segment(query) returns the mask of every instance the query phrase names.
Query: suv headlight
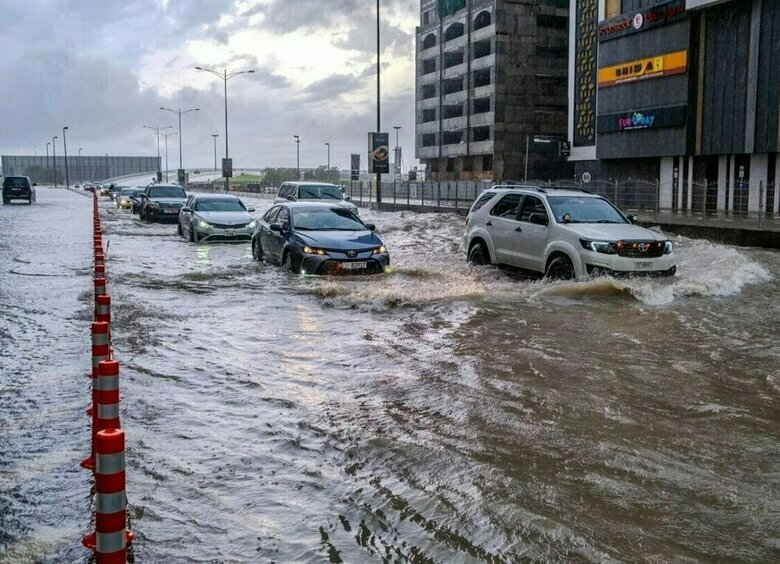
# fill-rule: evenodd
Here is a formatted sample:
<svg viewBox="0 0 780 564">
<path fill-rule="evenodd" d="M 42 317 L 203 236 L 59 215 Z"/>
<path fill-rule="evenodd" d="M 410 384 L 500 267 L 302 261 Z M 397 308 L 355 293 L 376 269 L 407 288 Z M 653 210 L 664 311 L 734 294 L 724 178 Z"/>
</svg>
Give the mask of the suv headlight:
<svg viewBox="0 0 780 564">
<path fill-rule="evenodd" d="M 386 255 L 389 253 L 384 245 L 381 246 L 373 250 L 372 254 L 375 255 Z"/>
<path fill-rule="evenodd" d="M 318 249 L 312 248 L 308 246 L 304 246 L 302 251 L 306 254 L 317 255 L 324 255 L 327 253 L 322 249 Z"/>
<path fill-rule="evenodd" d="M 615 254 L 615 251 L 613 247 L 612 242 L 604 241 L 593 241 L 585 239 L 580 239 L 581 244 L 584 249 L 594 252 L 605 254 Z"/>
<path fill-rule="evenodd" d="M 671 241 L 665 241 L 664 252 L 664 254 L 671 254 L 673 251 L 673 245 Z"/>
</svg>

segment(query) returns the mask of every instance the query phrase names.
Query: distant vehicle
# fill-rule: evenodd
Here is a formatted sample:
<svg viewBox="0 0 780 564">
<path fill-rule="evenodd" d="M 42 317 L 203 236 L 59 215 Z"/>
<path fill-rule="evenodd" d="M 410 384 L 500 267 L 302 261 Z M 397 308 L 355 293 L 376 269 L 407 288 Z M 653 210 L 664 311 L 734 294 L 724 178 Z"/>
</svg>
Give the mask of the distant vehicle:
<svg viewBox="0 0 780 564">
<path fill-rule="evenodd" d="M 187 195 L 181 187 L 173 185 L 157 184 L 147 186 L 144 193 L 139 196 L 141 203 L 139 213 L 141 219 L 150 222 L 174 222 L 178 221 L 179 211 L 187 199 Z"/>
<path fill-rule="evenodd" d="M 109 195 L 110 191 L 110 186 L 108 186 L 101 184 L 97 184 L 96 187 L 100 196 L 105 196 Z"/>
<path fill-rule="evenodd" d="M 76 190 L 80 190 L 81 188 L 81 187 L 79 183 L 75 183 L 74 185 L 74 189 Z"/>
<path fill-rule="evenodd" d="M 192 242 L 225 242 L 229 241 L 238 242 L 249 242 L 258 222 L 251 214 L 255 208 L 247 208 L 237 197 L 230 195 L 206 195 L 201 194 L 190 196 L 179 213 L 178 234 L 187 238 Z"/>
<path fill-rule="evenodd" d="M 147 186 L 136 186 L 135 191 L 131 197 L 131 210 L 133 214 L 140 214 L 140 209 L 142 201 L 141 196 L 145 193 Z"/>
<path fill-rule="evenodd" d="M 114 200 L 118 209 L 132 209 L 133 205 L 133 197 L 138 196 L 144 192 L 144 190 L 130 187 L 122 187 L 118 194 L 115 196 Z"/>
<path fill-rule="evenodd" d="M 282 203 L 290 201 L 295 202 L 300 201 L 336 203 L 357 215 L 359 212 L 357 206 L 350 202 L 350 197 L 344 197 L 341 191 L 341 187 L 333 184 L 312 182 L 286 182 L 281 185 L 275 198 L 274 203 Z"/>
<path fill-rule="evenodd" d="M 127 188 L 127 186 L 119 186 L 114 184 L 110 184 L 108 190 L 108 194 L 109 198 L 113 201 L 115 200 L 116 196 L 121 190 L 123 188 Z"/>
<path fill-rule="evenodd" d="M 9 176 L 4 178 L 2 186 L 2 196 L 3 204 L 7 205 L 13 200 L 27 200 L 28 204 L 32 204 L 36 199 L 36 193 L 35 188 L 36 184 L 31 182 L 29 177 L 23 176 Z"/>
<path fill-rule="evenodd" d="M 637 217 L 628 218 L 607 200 L 583 190 L 547 188 L 528 186 L 496 186 L 484 192 L 474 203 L 467 217 L 464 242 L 469 262 L 476 265 L 493 264 L 515 267 L 556 279 L 587 279 L 590 274 L 672 276 L 677 271 L 672 242 L 655 232 L 633 224 Z"/>
<path fill-rule="evenodd" d="M 281 265 L 296 273 L 325 275 L 346 274 L 369 274 L 386 272 L 390 264 L 389 254 L 381 239 L 374 233 L 375 225 L 363 223 L 352 211 L 334 203 L 289 203 L 273 206 L 259 222 L 252 239 L 252 255 L 255 260 L 262 260 Z"/>
<path fill-rule="evenodd" d="M 95 184 L 90 182 L 84 182 L 82 185 L 83 190 L 87 191 L 94 192 L 95 188 Z"/>
</svg>

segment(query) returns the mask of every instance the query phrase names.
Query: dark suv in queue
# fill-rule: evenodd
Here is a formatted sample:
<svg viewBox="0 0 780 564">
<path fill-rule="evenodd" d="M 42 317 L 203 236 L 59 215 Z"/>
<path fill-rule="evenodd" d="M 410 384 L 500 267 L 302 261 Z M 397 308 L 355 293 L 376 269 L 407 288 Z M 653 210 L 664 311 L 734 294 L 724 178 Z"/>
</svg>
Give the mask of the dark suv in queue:
<svg viewBox="0 0 780 564">
<path fill-rule="evenodd" d="M 152 184 L 147 186 L 143 194 L 139 195 L 140 201 L 140 219 L 149 222 L 164 222 L 177 223 L 179 214 L 181 208 L 187 200 L 186 192 L 179 186 L 175 185 Z"/>
<path fill-rule="evenodd" d="M 23 176 L 9 176 L 4 178 L 2 186 L 2 196 L 3 204 L 7 205 L 13 200 L 25 200 L 30 204 L 36 200 L 35 184 L 30 181 L 29 177 Z"/>
</svg>

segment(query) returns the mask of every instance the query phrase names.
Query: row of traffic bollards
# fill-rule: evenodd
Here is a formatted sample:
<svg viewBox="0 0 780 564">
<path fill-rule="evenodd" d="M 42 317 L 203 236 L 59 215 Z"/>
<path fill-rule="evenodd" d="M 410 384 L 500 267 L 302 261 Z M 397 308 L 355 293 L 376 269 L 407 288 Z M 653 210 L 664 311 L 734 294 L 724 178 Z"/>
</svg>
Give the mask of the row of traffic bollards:
<svg viewBox="0 0 780 564">
<path fill-rule="evenodd" d="M 86 548 L 94 550 L 97 564 L 126 564 L 128 556 L 128 547 L 134 536 L 127 528 L 127 510 L 125 466 L 125 435 L 121 429 L 119 413 L 119 363 L 114 359 L 111 344 L 111 299 L 107 292 L 106 266 L 97 194 L 93 194 L 94 258 L 94 315 L 91 327 L 92 343 L 92 361 L 91 365 L 92 395 L 91 406 L 86 410 L 92 423 L 90 456 L 81 462 L 81 466 L 92 471 L 95 479 L 96 504 L 95 511 L 95 530 L 84 537 L 81 542 Z"/>
</svg>

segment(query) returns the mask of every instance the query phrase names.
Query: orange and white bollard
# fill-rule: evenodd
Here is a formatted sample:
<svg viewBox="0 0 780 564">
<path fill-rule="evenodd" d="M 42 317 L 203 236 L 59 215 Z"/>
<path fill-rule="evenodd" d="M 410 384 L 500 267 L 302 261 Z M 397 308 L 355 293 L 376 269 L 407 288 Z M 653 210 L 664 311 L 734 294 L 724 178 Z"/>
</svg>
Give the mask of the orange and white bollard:
<svg viewBox="0 0 780 564">
<path fill-rule="evenodd" d="M 94 278 L 106 278 L 105 273 L 105 265 L 96 265 L 94 268 Z"/>
<path fill-rule="evenodd" d="M 100 253 L 96 252 L 95 255 L 95 264 L 96 266 L 101 265 L 105 266 L 105 256 L 103 252 L 101 251 Z"/>
<path fill-rule="evenodd" d="M 102 295 L 106 295 L 106 278 L 95 278 L 94 283 L 95 293 L 95 297 Z"/>
<path fill-rule="evenodd" d="M 97 424 L 95 420 L 97 413 L 96 405 L 97 401 L 99 366 L 101 362 L 109 359 L 110 353 L 109 324 L 105 322 L 92 322 L 92 399 L 91 406 L 87 409 L 87 413 L 92 419 L 92 430 L 93 442 L 91 450 L 91 455 L 80 463 L 83 468 L 91 470 L 94 466 L 94 435 L 97 431 Z"/>
<path fill-rule="evenodd" d="M 98 295 L 96 298 L 96 305 L 95 322 L 104 322 L 110 325 L 111 319 L 111 298 L 107 295 Z"/>
<path fill-rule="evenodd" d="M 96 433 L 107 429 L 118 429 L 121 427 L 119 413 L 119 363 L 115 360 L 105 360 L 98 363 L 98 376 L 95 382 L 97 387 L 95 396 L 96 406 L 94 415 L 95 417 Z"/>
</svg>

